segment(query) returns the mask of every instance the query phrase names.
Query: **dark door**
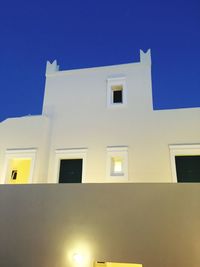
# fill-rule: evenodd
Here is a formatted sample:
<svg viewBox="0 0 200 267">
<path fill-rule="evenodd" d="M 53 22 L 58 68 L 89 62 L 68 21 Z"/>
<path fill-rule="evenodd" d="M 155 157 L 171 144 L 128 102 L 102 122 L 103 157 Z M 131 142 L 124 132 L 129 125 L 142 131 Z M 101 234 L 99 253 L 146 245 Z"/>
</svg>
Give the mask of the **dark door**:
<svg viewBox="0 0 200 267">
<path fill-rule="evenodd" d="M 81 183 L 82 179 L 82 159 L 64 159 L 60 161 L 60 166 L 59 179 L 59 183 Z"/>
<path fill-rule="evenodd" d="M 176 156 L 175 158 L 176 166 L 177 178 L 178 182 L 200 182 L 200 156 L 196 155 L 198 156 Z"/>
</svg>

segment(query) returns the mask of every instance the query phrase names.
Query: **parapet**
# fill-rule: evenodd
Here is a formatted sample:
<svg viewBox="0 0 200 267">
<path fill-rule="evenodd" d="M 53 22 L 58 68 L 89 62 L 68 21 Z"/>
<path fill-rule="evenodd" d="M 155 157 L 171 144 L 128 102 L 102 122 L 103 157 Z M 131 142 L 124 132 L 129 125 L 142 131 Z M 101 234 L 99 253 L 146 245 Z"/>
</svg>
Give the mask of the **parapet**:
<svg viewBox="0 0 200 267">
<path fill-rule="evenodd" d="M 59 65 L 57 64 L 57 60 L 54 60 L 52 63 L 48 61 L 47 60 L 46 69 L 46 74 L 51 74 L 56 72 L 59 71 Z"/>
<path fill-rule="evenodd" d="M 149 49 L 148 48 L 147 52 L 145 52 L 142 50 L 140 50 L 140 62 L 143 63 L 148 64 L 146 65 L 151 65 L 151 50 Z"/>
<path fill-rule="evenodd" d="M 151 50 L 149 49 L 145 52 L 142 50 L 140 50 L 140 63 L 144 64 L 148 66 L 152 65 L 151 64 Z M 46 68 L 46 75 L 58 73 L 56 72 L 59 72 L 59 65 L 57 64 L 57 60 L 55 60 L 51 63 L 50 61 L 47 61 Z M 105 66 L 108 67 L 110 66 Z M 137 61 L 136 63 L 138 63 Z"/>
</svg>

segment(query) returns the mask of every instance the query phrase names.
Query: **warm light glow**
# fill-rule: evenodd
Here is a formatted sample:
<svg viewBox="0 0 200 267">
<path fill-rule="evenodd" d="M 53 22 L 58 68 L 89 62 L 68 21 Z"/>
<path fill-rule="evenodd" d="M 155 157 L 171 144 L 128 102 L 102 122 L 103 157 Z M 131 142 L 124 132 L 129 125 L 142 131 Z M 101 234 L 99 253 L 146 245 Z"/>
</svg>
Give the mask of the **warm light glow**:
<svg viewBox="0 0 200 267">
<path fill-rule="evenodd" d="M 80 265 L 84 263 L 84 259 L 83 255 L 82 255 L 78 253 L 74 253 L 73 256 L 73 258 L 74 262 Z"/>
<path fill-rule="evenodd" d="M 123 172 L 122 171 L 122 160 L 116 160 L 114 163 L 114 172 L 117 173 Z"/>
<path fill-rule="evenodd" d="M 70 245 L 70 248 L 67 249 L 67 259 L 66 266 L 79 267 L 88 267 L 92 266 L 93 259 L 92 258 L 92 253 L 93 247 L 92 249 L 90 242 L 89 244 L 86 240 L 82 240 L 78 238 L 74 237 L 74 241 L 73 239 Z M 69 246 L 69 242 L 68 240 L 68 244 Z"/>
<path fill-rule="evenodd" d="M 31 159 L 27 158 L 12 158 L 14 159 L 10 159 L 8 163 L 8 168 L 6 176 L 7 176 L 6 179 L 8 183 L 13 184 L 25 184 L 29 182 L 30 173 L 31 169 Z"/>
<path fill-rule="evenodd" d="M 112 160 L 112 173 L 113 175 L 117 174 L 115 175 L 119 174 L 119 175 L 123 173 L 123 159 L 120 157 L 113 157 Z"/>
</svg>

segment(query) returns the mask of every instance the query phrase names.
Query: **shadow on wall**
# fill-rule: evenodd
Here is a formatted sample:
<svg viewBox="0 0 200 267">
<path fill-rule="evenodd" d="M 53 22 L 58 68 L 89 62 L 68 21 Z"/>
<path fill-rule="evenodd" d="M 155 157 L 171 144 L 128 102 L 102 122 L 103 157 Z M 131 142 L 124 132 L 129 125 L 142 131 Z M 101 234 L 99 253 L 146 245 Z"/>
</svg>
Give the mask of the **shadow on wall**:
<svg viewBox="0 0 200 267">
<path fill-rule="evenodd" d="M 7 267 L 13 266 L 28 267 L 66 267 L 79 266 L 92 267 L 94 261 L 139 263 L 146 267 L 161 267 L 177 266 L 186 267 L 190 266 L 195 267 L 200 266 L 200 256 L 199 252 L 200 242 L 200 233 L 199 229 L 200 221 L 200 185 L 193 184 L 91 184 L 59 184 L 55 185 L 0 185 L 0 212 L 1 216 L 0 225 L 1 232 L 0 245 L 0 266 Z"/>
</svg>

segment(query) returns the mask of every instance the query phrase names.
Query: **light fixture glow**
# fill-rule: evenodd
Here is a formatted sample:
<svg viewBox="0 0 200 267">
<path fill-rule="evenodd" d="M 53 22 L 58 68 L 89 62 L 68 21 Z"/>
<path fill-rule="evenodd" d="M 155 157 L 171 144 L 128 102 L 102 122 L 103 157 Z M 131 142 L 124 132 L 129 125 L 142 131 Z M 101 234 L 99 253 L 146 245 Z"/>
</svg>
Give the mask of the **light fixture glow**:
<svg viewBox="0 0 200 267">
<path fill-rule="evenodd" d="M 75 253 L 74 252 L 73 257 L 74 262 L 80 265 L 83 264 L 84 260 L 83 254 L 82 256 L 80 253 Z"/>
</svg>

